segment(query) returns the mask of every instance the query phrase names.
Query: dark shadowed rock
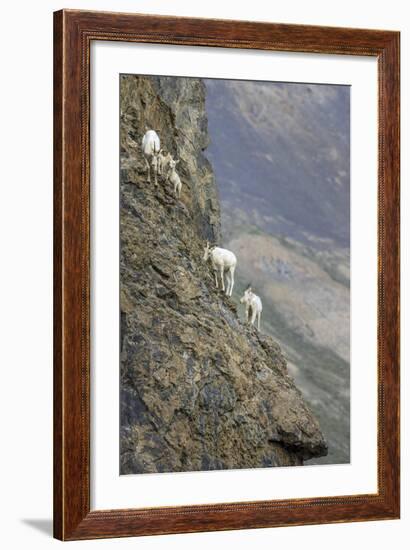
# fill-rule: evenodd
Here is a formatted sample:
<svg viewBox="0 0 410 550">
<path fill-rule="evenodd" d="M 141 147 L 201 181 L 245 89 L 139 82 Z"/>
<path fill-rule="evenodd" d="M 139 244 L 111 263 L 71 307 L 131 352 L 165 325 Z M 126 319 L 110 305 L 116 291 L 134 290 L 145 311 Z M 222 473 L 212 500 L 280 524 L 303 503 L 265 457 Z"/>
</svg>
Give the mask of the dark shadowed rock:
<svg viewBox="0 0 410 550">
<path fill-rule="evenodd" d="M 121 473 L 163 472 L 299 465 L 306 459 L 327 454 L 326 444 L 318 424 L 287 371 L 286 361 L 279 347 L 272 339 L 241 323 L 234 302 L 215 289 L 212 272 L 202 261 L 204 240 L 218 241 L 220 237 L 219 203 L 211 166 L 202 153 L 208 143 L 204 87 L 200 80 L 129 76 L 121 76 L 121 465 Z M 179 172 L 183 183 L 181 200 L 175 199 L 170 185 L 159 178 L 157 187 L 146 182 L 145 165 L 139 145 L 146 128 L 158 131 L 162 146 L 181 159 Z"/>
</svg>

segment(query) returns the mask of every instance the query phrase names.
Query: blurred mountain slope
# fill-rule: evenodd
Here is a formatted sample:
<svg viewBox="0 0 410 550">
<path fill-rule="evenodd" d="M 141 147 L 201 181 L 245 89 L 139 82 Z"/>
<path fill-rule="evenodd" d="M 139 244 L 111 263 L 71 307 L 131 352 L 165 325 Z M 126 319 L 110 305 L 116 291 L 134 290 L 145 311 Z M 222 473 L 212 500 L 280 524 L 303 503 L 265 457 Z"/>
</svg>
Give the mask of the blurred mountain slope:
<svg viewBox="0 0 410 550">
<path fill-rule="evenodd" d="M 264 309 L 262 320 L 263 331 L 277 339 L 286 353 L 292 373 L 318 416 L 329 445 L 329 455 L 310 463 L 346 463 L 350 459 L 350 88 L 345 86 L 253 82 L 206 79 L 205 83 L 208 124 L 211 142 L 206 153 L 213 166 L 220 196 L 222 224 L 222 242 L 238 256 L 236 300 L 246 284 L 251 283 L 263 299 Z"/>
</svg>

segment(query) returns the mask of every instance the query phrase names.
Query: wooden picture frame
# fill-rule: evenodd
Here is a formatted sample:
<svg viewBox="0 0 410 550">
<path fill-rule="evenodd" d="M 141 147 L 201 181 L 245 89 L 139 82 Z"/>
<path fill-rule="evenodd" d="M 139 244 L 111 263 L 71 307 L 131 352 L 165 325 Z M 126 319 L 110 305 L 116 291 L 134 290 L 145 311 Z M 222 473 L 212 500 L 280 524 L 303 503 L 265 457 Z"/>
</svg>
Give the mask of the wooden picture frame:
<svg viewBox="0 0 410 550">
<path fill-rule="evenodd" d="M 129 14 L 64 10 L 54 13 L 54 509 L 54 536 L 59 539 L 70 540 L 143 535 L 360 521 L 398 518 L 400 506 L 399 445 L 399 109 L 399 32 L 183 18 Z M 366 56 L 378 58 L 379 154 L 378 165 L 378 493 L 301 499 L 138 509 L 90 510 L 90 144 L 89 136 L 90 80 L 90 46 L 93 40 L 159 43 L 166 44 Z"/>
</svg>

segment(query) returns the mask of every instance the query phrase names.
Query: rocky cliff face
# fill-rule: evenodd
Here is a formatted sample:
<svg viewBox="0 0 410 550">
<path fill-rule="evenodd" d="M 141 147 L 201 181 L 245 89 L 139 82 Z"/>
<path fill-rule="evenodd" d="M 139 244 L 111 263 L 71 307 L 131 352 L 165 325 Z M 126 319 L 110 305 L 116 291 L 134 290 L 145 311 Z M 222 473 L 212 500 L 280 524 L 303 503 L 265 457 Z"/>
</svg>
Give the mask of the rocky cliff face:
<svg viewBox="0 0 410 550">
<path fill-rule="evenodd" d="M 124 75 L 121 79 L 121 424 L 120 470 L 122 474 L 299 465 L 306 459 L 326 454 L 327 446 L 318 424 L 287 371 L 287 365 L 279 347 L 272 339 L 241 323 L 235 302 L 216 290 L 210 268 L 202 262 L 204 240 L 218 241 L 220 237 L 220 217 L 218 197 L 211 166 L 203 154 L 208 142 L 204 86 L 200 80 L 194 79 Z M 174 198 L 171 186 L 159 178 L 158 186 L 146 183 L 146 168 L 139 144 L 146 129 L 156 129 L 162 144 L 179 160 L 178 169 L 183 185 L 180 201 Z"/>
</svg>

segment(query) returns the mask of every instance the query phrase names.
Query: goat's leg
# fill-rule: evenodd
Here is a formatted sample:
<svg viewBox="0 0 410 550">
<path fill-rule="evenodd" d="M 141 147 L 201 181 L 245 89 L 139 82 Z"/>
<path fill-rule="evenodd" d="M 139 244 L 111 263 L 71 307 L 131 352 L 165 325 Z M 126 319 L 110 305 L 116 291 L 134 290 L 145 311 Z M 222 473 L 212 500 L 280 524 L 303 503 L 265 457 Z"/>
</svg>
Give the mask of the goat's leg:
<svg viewBox="0 0 410 550">
<path fill-rule="evenodd" d="M 229 296 L 232 296 L 233 289 L 234 283 L 234 275 L 235 269 L 236 268 L 232 267 L 230 269 L 230 287 Z"/>
<path fill-rule="evenodd" d="M 260 326 L 261 312 L 258 312 L 257 325 L 258 331 L 260 330 Z"/>
<path fill-rule="evenodd" d="M 225 287 L 224 274 L 224 269 L 222 266 L 220 269 L 220 274 L 222 286 L 222 291 L 225 291 Z"/>
<path fill-rule="evenodd" d="M 218 271 L 214 270 L 215 279 L 215 283 L 217 290 L 218 288 L 218 281 L 217 272 Z"/>
<path fill-rule="evenodd" d="M 151 177 L 150 170 L 151 172 L 150 165 L 150 164 L 147 158 L 145 157 L 144 156 L 147 167 L 147 179 L 148 183 L 151 183 Z"/>
<path fill-rule="evenodd" d="M 230 273 L 229 270 L 225 272 L 224 275 L 226 278 L 226 295 L 229 296 L 230 289 L 231 283 Z"/>
<path fill-rule="evenodd" d="M 228 270 L 225 274 L 226 278 L 226 295 L 229 296 L 230 289 L 231 283 L 230 273 Z"/>
<path fill-rule="evenodd" d="M 246 320 L 246 324 L 248 324 L 249 320 L 249 309 L 247 305 L 245 310 Z"/>
<path fill-rule="evenodd" d="M 254 324 L 256 317 L 256 310 L 254 310 L 252 309 L 251 325 L 255 325 Z"/>
</svg>

